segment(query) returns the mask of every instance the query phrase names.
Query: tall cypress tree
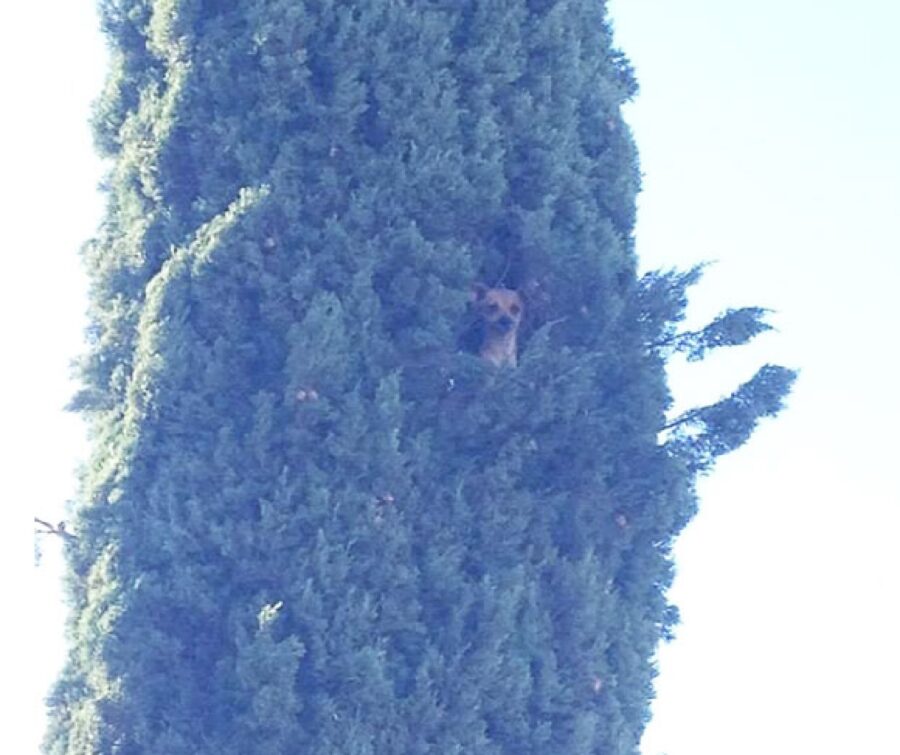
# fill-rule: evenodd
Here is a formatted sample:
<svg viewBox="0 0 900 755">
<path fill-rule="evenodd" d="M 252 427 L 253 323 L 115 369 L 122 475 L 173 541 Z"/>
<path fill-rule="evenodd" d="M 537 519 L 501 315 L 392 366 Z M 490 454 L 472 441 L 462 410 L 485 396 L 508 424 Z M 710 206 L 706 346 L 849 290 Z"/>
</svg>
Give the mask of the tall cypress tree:
<svg viewBox="0 0 900 755">
<path fill-rule="evenodd" d="M 70 660 L 52 695 L 46 751 L 53 754 L 366 753 L 636 753 L 652 694 L 653 654 L 678 617 L 664 595 L 671 579 L 670 546 L 695 509 L 694 478 L 747 439 L 760 417 L 777 413 L 794 374 L 770 365 L 724 400 L 669 420 L 665 360 L 676 352 L 700 359 L 711 349 L 745 342 L 766 328 L 761 309 L 730 310 L 700 332 L 679 332 L 687 289 L 701 271 L 638 274 L 632 246 L 638 177 L 635 148 L 619 109 L 637 90 L 631 67 L 614 46 L 601 0 L 364 0 L 103 0 L 100 13 L 114 53 L 112 73 L 94 118 L 98 145 L 112 160 L 107 219 L 85 254 L 92 281 L 92 325 L 77 407 L 89 417 L 93 440 L 70 549 Z M 495 367 L 478 358 L 468 300 L 473 281 L 523 291 L 528 312 L 517 368 Z"/>
</svg>

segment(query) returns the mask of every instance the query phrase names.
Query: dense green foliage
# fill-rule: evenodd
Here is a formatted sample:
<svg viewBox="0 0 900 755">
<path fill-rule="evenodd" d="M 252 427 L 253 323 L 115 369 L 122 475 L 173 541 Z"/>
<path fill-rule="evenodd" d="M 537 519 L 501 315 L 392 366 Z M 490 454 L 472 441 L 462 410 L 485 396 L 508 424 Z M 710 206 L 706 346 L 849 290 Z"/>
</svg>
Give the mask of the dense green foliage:
<svg viewBox="0 0 900 755">
<path fill-rule="evenodd" d="M 76 404 L 90 419 L 93 441 L 70 551 L 70 661 L 53 694 L 48 754 L 160 755 L 313 753 L 317 755 L 633 753 L 647 721 L 655 650 L 678 618 L 664 596 L 671 579 L 670 545 L 695 509 L 694 476 L 747 438 L 760 417 L 778 412 L 793 374 L 770 366 L 729 398 L 669 422 L 664 362 L 675 351 L 700 359 L 709 349 L 742 343 L 764 329 L 762 309 L 731 311 L 699 333 L 678 333 L 687 289 L 700 272 L 637 275 L 632 238 L 638 178 L 636 154 L 619 108 L 637 89 L 628 61 L 614 49 L 601 0 L 366 0 L 104 0 L 101 15 L 113 49 L 113 69 L 94 121 L 100 149 L 113 160 L 107 219 L 86 252 L 93 292 L 91 343 Z M 495 369 L 470 352 L 469 287 L 478 280 L 524 291 L 529 317 L 517 369 Z"/>
</svg>

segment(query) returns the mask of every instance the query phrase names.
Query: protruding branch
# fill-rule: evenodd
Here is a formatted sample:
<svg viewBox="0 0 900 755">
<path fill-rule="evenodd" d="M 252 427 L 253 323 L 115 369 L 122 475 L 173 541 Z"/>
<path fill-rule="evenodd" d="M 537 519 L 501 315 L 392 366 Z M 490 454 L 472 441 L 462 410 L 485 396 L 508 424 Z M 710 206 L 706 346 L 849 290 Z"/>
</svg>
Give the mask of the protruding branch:
<svg viewBox="0 0 900 755">
<path fill-rule="evenodd" d="M 47 521 L 39 518 L 35 515 L 34 519 L 35 523 L 39 527 L 35 530 L 37 534 L 50 534 L 55 535 L 67 540 L 74 540 L 78 537 L 67 530 L 66 522 L 63 520 L 54 525 Z"/>
</svg>

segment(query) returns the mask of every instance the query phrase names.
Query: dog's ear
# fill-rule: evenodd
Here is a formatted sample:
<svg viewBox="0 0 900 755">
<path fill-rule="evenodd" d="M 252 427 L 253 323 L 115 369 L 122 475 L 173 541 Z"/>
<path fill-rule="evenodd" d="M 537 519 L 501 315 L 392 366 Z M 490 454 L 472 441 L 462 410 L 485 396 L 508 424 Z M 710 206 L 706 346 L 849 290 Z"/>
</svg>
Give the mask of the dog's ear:
<svg viewBox="0 0 900 755">
<path fill-rule="evenodd" d="M 472 303 L 478 303 L 484 299 L 488 291 L 488 287 L 481 283 L 473 283 L 470 292 Z"/>
</svg>

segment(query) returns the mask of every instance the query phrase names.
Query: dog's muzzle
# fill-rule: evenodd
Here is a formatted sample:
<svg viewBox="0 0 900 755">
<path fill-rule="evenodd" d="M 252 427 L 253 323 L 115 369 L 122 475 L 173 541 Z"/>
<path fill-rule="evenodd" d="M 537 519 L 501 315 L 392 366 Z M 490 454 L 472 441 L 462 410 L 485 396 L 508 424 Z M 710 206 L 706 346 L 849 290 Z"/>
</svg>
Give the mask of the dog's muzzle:
<svg viewBox="0 0 900 755">
<path fill-rule="evenodd" d="M 493 324 L 498 331 L 505 334 L 512 330 L 516 324 L 514 319 L 506 315 L 504 315 L 496 320 Z"/>
</svg>

